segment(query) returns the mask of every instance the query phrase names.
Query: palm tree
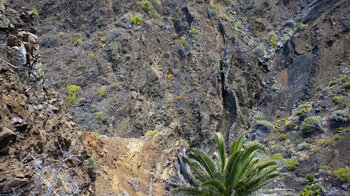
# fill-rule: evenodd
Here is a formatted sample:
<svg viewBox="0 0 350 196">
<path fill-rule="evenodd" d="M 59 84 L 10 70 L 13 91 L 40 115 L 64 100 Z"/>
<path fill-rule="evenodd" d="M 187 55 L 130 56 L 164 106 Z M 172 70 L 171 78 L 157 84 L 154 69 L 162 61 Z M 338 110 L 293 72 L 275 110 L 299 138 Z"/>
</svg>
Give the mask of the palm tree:
<svg viewBox="0 0 350 196">
<path fill-rule="evenodd" d="M 220 155 L 220 159 L 215 156 L 212 158 L 202 151 L 198 149 L 194 149 L 184 157 L 184 161 L 189 165 L 193 174 L 194 187 L 180 185 L 172 192 L 192 195 L 211 196 L 245 196 L 259 189 L 279 176 L 277 169 L 276 162 L 270 161 L 263 163 L 259 162 L 259 159 L 254 157 L 257 150 L 263 150 L 263 147 L 259 145 L 253 145 L 244 150 L 243 148 L 244 136 L 241 136 L 238 141 L 233 141 L 230 145 L 228 155 L 225 152 L 225 148 L 222 133 L 216 133 L 216 138 Z"/>
</svg>

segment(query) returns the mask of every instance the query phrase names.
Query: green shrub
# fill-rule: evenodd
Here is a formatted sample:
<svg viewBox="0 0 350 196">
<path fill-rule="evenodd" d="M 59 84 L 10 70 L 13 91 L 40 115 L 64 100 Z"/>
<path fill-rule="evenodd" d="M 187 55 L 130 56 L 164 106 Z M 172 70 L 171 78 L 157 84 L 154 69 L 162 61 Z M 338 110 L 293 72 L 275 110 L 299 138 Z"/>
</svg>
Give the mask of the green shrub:
<svg viewBox="0 0 350 196">
<path fill-rule="evenodd" d="M 344 168 L 340 168 L 334 171 L 333 172 L 333 173 L 340 181 L 345 182 L 350 182 L 350 168 L 346 168 L 348 167 Z"/>
<path fill-rule="evenodd" d="M 282 134 L 277 138 L 281 141 L 283 141 L 287 139 L 288 137 L 288 135 L 286 134 Z"/>
<path fill-rule="evenodd" d="M 331 113 L 331 118 L 329 119 L 337 121 L 346 122 L 349 120 L 350 116 L 349 110 L 348 109 L 345 109 L 341 110 L 337 110 Z"/>
<path fill-rule="evenodd" d="M 313 154 L 315 154 L 323 151 L 325 150 L 319 147 L 317 147 L 313 149 Z"/>
<path fill-rule="evenodd" d="M 302 104 L 297 107 L 303 108 L 307 108 L 308 106 L 308 104 Z"/>
<path fill-rule="evenodd" d="M 269 158 L 272 160 L 283 160 L 282 154 L 280 153 L 276 153 L 274 154 Z"/>
<path fill-rule="evenodd" d="M 216 15 L 218 12 L 218 6 L 214 4 L 214 5 L 211 6 L 211 12 L 215 13 Z"/>
<path fill-rule="evenodd" d="M 320 145 L 325 146 L 330 146 L 335 144 L 335 141 L 333 139 L 325 138 L 320 141 Z"/>
<path fill-rule="evenodd" d="M 99 89 L 98 94 L 100 94 L 102 96 L 106 96 L 106 93 L 107 89 L 103 87 Z"/>
<path fill-rule="evenodd" d="M 313 143 L 313 139 L 309 138 L 308 137 L 305 141 L 305 142 L 310 144 Z"/>
<path fill-rule="evenodd" d="M 145 134 L 145 136 L 152 136 L 156 135 L 159 131 L 157 130 L 148 130 Z"/>
<path fill-rule="evenodd" d="M 344 76 L 341 78 L 341 82 L 344 83 L 348 82 L 348 76 L 344 75 L 346 76 Z"/>
<path fill-rule="evenodd" d="M 298 126 L 294 123 L 288 122 L 290 123 L 288 123 L 284 126 L 288 128 L 287 129 L 291 130 L 296 128 Z"/>
<path fill-rule="evenodd" d="M 262 112 L 258 111 L 256 113 L 255 111 L 254 118 L 254 119 L 259 120 L 263 119 L 264 118 L 264 114 Z"/>
<path fill-rule="evenodd" d="M 329 84 L 330 87 L 335 85 L 336 83 L 336 81 L 331 81 Z"/>
<path fill-rule="evenodd" d="M 303 132 L 304 133 L 312 133 L 318 131 L 322 131 L 322 118 L 321 118 L 318 116 L 310 116 L 306 118 L 301 125 L 301 129 Z"/>
<path fill-rule="evenodd" d="M 133 25 L 139 25 L 143 22 L 143 18 L 137 15 L 137 16 L 134 17 L 130 20 Z"/>
<path fill-rule="evenodd" d="M 320 196 L 323 191 L 324 188 L 321 183 L 317 182 L 318 183 L 312 184 L 310 185 L 305 188 L 300 192 L 300 196 Z"/>
<path fill-rule="evenodd" d="M 323 170 L 328 171 L 333 169 L 329 166 L 327 165 L 326 165 L 321 165 L 319 168 L 319 170 Z"/>
<path fill-rule="evenodd" d="M 147 0 L 143 0 L 136 3 L 140 6 L 141 6 L 142 9 L 147 12 L 151 11 L 153 7 L 152 7 L 151 3 Z"/>
<path fill-rule="evenodd" d="M 339 96 L 335 96 L 332 98 L 333 102 L 334 102 L 338 104 L 341 102 L 341 97 Z"/>
<path fill-rule="evenodd" d="M 97 167 L 96 160 L 92 157 L 91 157 L 87 159 L 89 165 L 95 169 L 97 169 Z"/>
<path fill-rule="evenodd" d="M 313 182 L 315 179 L 314 175 L 310 173 L 306 174 L 304 178 L 306 181 Z"/>
<path fill-rule="evenodd" d="M 296 31 L 300 29 L 306 29 L 308 26 L 308 24 L 300 23 L 301 24 L 297 25 L 296 29 L 293 31 Z"/>
<path fill-rule="evenodd" d="M 336 134 L 332 137 L 336 140 L 340 140 L 342 137 L 338 134 Z"/>
<path fill-rule="evenodd" d="M 269 129 L 273 128 L 273 124 L 270 122 L 266 120 L 257 120 L 256 123 L 258 125 L 265 127 Z"/>
<path fill-rule="evenodd" d="M 292 170 L 297 169 L 295 168 L 299 165 L 299 161 L 296 159 L 290 158 L 292 159 L 286 159 L 284 162 L 284 168 L 285 166 L 288 170 Z"/>
<path fill-rule="evenodd" d="M 304 107 L 303 109 L 296 111 L 296 115 L 301 115 L 306 113 L 307 111 Z"/>
<path fill-rule="evenodd" d="M 118 88 L 117 87 L 117 84 L 112 84 L 111 88 L 114 89 Z"/>
<path fill-rule="evenodd" d="M 38 18 L 39 15 L 38 10 L 35 8 L 33 8 L 32 11 L 32 13 L 36 15 Z"/>
<path fill-rule="evenodd" d="M 76 35 L 75 36 L 73 39 L 73 46 L 77 46 L 81 44 L 82 42 L 82 35 L 80 34 Z"/>
<path fill-rule="evenodd" d="M 211 11 L 216 14 L 218 13 L 218 6 L 214 4 L 211 8 Z"/>
<path fill-rule="evenodd" d="M 94 115 L 96 115 L 96 120 L 102 120 L 103 118 L 103 113 L 102 112 L 98 112 Z"/>
<path fill-rule="evenodd" d="M 343 87 L 347 89 L 350 89 L 350 82 L 347 82 L 343 84 Z"/>
<path fill-rule="evenodd" d="M 193 28 L 189 30 L 189 32 L 191 36 L 194 36 L 199 32 L 195 29 Z"/>
<path fill-rule="evenodd" d="M 66 101 L 69 103 L 75 103 L 77 98 L 77 93 L 80 89 L 81 91 L 81 87 L 76 85 L 69 85 L 69 87 L 68 85 L 66 89 L 67 93 L 67 96 Z"/>
</svg>

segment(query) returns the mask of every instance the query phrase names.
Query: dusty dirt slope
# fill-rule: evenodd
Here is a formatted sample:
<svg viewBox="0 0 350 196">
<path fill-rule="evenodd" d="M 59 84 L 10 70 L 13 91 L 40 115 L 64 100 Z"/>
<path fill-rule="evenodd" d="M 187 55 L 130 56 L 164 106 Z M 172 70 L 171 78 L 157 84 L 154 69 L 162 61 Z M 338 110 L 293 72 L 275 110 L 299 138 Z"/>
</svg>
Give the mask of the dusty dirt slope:
<svg viewBox="0 0 350 196">
<path fill-rule="evenodd" d="M 91 133 L 87 133 L 84 137 L 84 143 L 88 150 L 91 151 L 96 161 L 96 166 L 98 169 L 98 173 L 95 184 L 97 195 L 115 195 L 115 193 L 123 195 L 125 192 L 130 195 L 168 195 L 165 185 L 165 181 L 170 182 L 170 176 L 176 176 L 176 171 L 173 167 L 174 162 L 177 161 L 177 153 L 186 145 L 185 141 L 177 140 L 178 135 L 180 130 L 177 124 L 172 124 L 169 128 L 164 131 L 153 136 L 142 138 L 97 138 L 95 134 Z"/>
</svg>

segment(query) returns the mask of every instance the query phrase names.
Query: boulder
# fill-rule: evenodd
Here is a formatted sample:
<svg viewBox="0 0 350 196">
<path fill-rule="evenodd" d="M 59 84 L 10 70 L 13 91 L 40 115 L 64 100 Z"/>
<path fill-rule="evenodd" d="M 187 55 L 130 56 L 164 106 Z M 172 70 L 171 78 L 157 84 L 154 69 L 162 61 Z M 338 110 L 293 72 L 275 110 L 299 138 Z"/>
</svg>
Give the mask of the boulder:
<svg viewBox="0 0 350 196">
<path fill-rule="evenodd" d="M 10 142 L 11 141 L 15 141 L 16 139 L 16 134 L 11 130 L 9 128 L 3 127 L 1 132 L 0 133 L 0 150 L 8 146 Z"/>
</svg>

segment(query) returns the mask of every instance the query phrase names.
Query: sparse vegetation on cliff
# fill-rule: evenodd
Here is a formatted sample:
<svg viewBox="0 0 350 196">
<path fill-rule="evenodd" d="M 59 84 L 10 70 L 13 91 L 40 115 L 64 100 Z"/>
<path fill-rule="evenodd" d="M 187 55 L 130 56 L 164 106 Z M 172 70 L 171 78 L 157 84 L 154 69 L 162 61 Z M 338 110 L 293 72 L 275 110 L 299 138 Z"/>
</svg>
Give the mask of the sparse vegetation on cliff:
<svg viewBox="0 0 350 196">
<path fill-rule="evenodd" d="M 77 92 L 81 90 L 81 87 L 76 85 L 69 85 L 69 87 L 68 85 L 66 89 L 67 93 L 67 96 L 66 101 L 69 103 L 75 103 L 77 99 Z"/>
</svg>

